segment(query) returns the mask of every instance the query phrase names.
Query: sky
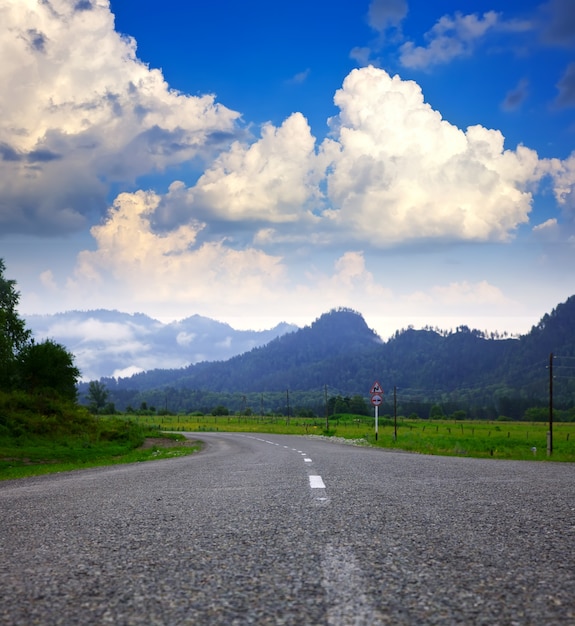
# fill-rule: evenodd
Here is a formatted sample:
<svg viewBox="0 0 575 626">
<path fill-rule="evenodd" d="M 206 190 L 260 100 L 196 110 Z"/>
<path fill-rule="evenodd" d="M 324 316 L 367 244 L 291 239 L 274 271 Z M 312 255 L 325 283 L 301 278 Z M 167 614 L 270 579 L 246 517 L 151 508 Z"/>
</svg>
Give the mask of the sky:
<svg viewBox="0 0 575 626">
<path fill-rule="evenodd" d="M 575 7 L 573 0 L 340 0 L 182 2 L 173 0 L 0 0 L 0 112 L 0 256 L 20 293 L 21 315 L 104 308 L 146 314 L 165 322 L 199 314 L 245 329 L 268 329 L 282 321 L 305 325 L 335 307 L 357 310 L 384 339 L 407 326 L 455 329 L 459 324 L 489 332 L 524 333 L 575 292 Z"/>
</svg>

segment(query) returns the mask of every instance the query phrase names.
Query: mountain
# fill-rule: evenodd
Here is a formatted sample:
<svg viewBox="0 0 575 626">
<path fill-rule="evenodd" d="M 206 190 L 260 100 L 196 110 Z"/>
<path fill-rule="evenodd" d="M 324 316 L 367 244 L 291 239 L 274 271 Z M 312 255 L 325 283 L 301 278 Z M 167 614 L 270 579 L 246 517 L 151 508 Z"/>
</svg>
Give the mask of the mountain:
<svg viewBox="0 0 575 626">
<path fill-rule="evenodd" d="M 197 315 L 166 324 L 142 314 L 130 314 L 102 309 L 86 311 L 72 311 L 50 315 L 27 315 L 24 322 L 38 341 L 49 338 L 65 346 L 75 357 L 75 362 L 82 374 L 83 380 L 97 380 L 103 377 L 125 377 L 143 371 L 158 368 L 179 368 L 202 361 L 225 360 L 267 343 L 279 336 L 297 330 L 296 326 L 282 323 L 269 330 L 259 331 L 249 331 L 236 330 L 227 324 Z"/>
<path fill-rule="evenodd" d="M 223 362 L 208 362 L 198 363 L 179 370 L 154 370 L 138 374 L 126 379 L 120 379 L 114 386 L 118 388 L 144 389 L 167 384 L 174 386 L 215 391 L 255 391 L 270 390 L 277 391 L 286 389 L 303 390 L 325 385 L 325 370 L 338 371 L 342 374 L 337 381 L 343 385 L 347 367 L 346 362 L 355 355 L 360 355 L 382 345 L 382 341 L 374 331 L 369 329 L 361 315 L 348 309 L 338 309 L 325 314 L 309 326 L 280 336 L 265 345 Z"/>
<path fill-rule="evenodd" d="M 548 391 L 548 362 L 550 353 L 554 353 L 564 378 L 557 391 L 560 402 L 573 404 L 575 397 L 575 295 L 544 317 L 528 334 L 517 338 L 490 338 L 463 325 L 452 332 L 407 329 L 398 332 L 385 343 L 369 328 L 360 313 L 347 309 L 337 309 L 323 315 L 309 326 L 277 337 L 266 344 L 221 362 L 201 362 L 177 369 L 150 370 L 131 377 L 105 381 L 115 401 L 122 397 L 124 405 L 129 397 L 133 407 L 136 398 L 152 390 L 169 390 L 173 410 L 188 410 L 194 406 L 190 394 L 193 390 L 197 401 L 199 391 L 215 394 L 283 393 L 289 391 L 321 393 L 327 384 L 331 393 L 368 396 L 367 391 L 375 380 L 380 381 L 386 392 L 399 387 L 404 399 L 434 401 L 464 400 L 479 407 L 497 405 L 500 412 L 507 398 L 522 398 L 527 402 L 545 402 Z"/>
</svg>

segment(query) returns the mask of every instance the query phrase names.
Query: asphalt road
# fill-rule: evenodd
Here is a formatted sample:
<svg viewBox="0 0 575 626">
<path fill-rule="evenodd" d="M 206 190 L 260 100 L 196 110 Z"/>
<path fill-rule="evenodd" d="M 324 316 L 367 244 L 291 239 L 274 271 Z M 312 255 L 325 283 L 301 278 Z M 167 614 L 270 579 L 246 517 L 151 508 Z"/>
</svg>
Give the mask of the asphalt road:
<svg viewBox="0 0 575 626">
<path fill-rule="evenodd" d="M 246 624 L 356 626 L 386 624 L 575 625 L 575 465 L 420 456 L 338 444 L 318 439 L 287 436 L 202 433 L 206 449 L 192 457 L 0 482 L 0 625 L 242 625 Z"/>
</svg>

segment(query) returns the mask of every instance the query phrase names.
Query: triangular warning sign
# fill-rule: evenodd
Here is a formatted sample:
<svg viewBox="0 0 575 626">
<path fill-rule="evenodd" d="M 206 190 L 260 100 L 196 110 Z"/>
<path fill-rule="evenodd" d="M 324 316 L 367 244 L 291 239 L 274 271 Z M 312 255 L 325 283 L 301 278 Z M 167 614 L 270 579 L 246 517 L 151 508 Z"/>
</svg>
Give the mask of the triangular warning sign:
<svg viewBox="0 0 575 626">
<path fill-rule="evenodd" d="M 369 393 L 373 395 L 374 394 L 382 394 L 383 392 L 383 390 L 379 382 L 375 382 L 371 389 Z"/>
</svg>

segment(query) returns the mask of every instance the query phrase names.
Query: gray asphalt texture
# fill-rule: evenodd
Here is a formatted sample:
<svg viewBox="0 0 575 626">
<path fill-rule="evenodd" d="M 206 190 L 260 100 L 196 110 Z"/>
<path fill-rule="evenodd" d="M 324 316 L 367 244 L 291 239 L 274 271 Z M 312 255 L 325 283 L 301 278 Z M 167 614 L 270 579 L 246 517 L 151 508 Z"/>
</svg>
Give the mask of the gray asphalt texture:
<svg viewBox="0 0 575 626">
<path fill-rule="evenodd" d="M 0 482 L 0 625 L 242 625 L 246 624 L 356 626 L 419 624 L 536 625 L 575 624 L 575 465 L 570 464 L 519 462 L 423 456 L 343 445 L 305 437 L 204 433 L 205 451 L 189 457 Z M 311 488 L 309 475 L 321 475 L 326 489 Z"/>
</svg>

